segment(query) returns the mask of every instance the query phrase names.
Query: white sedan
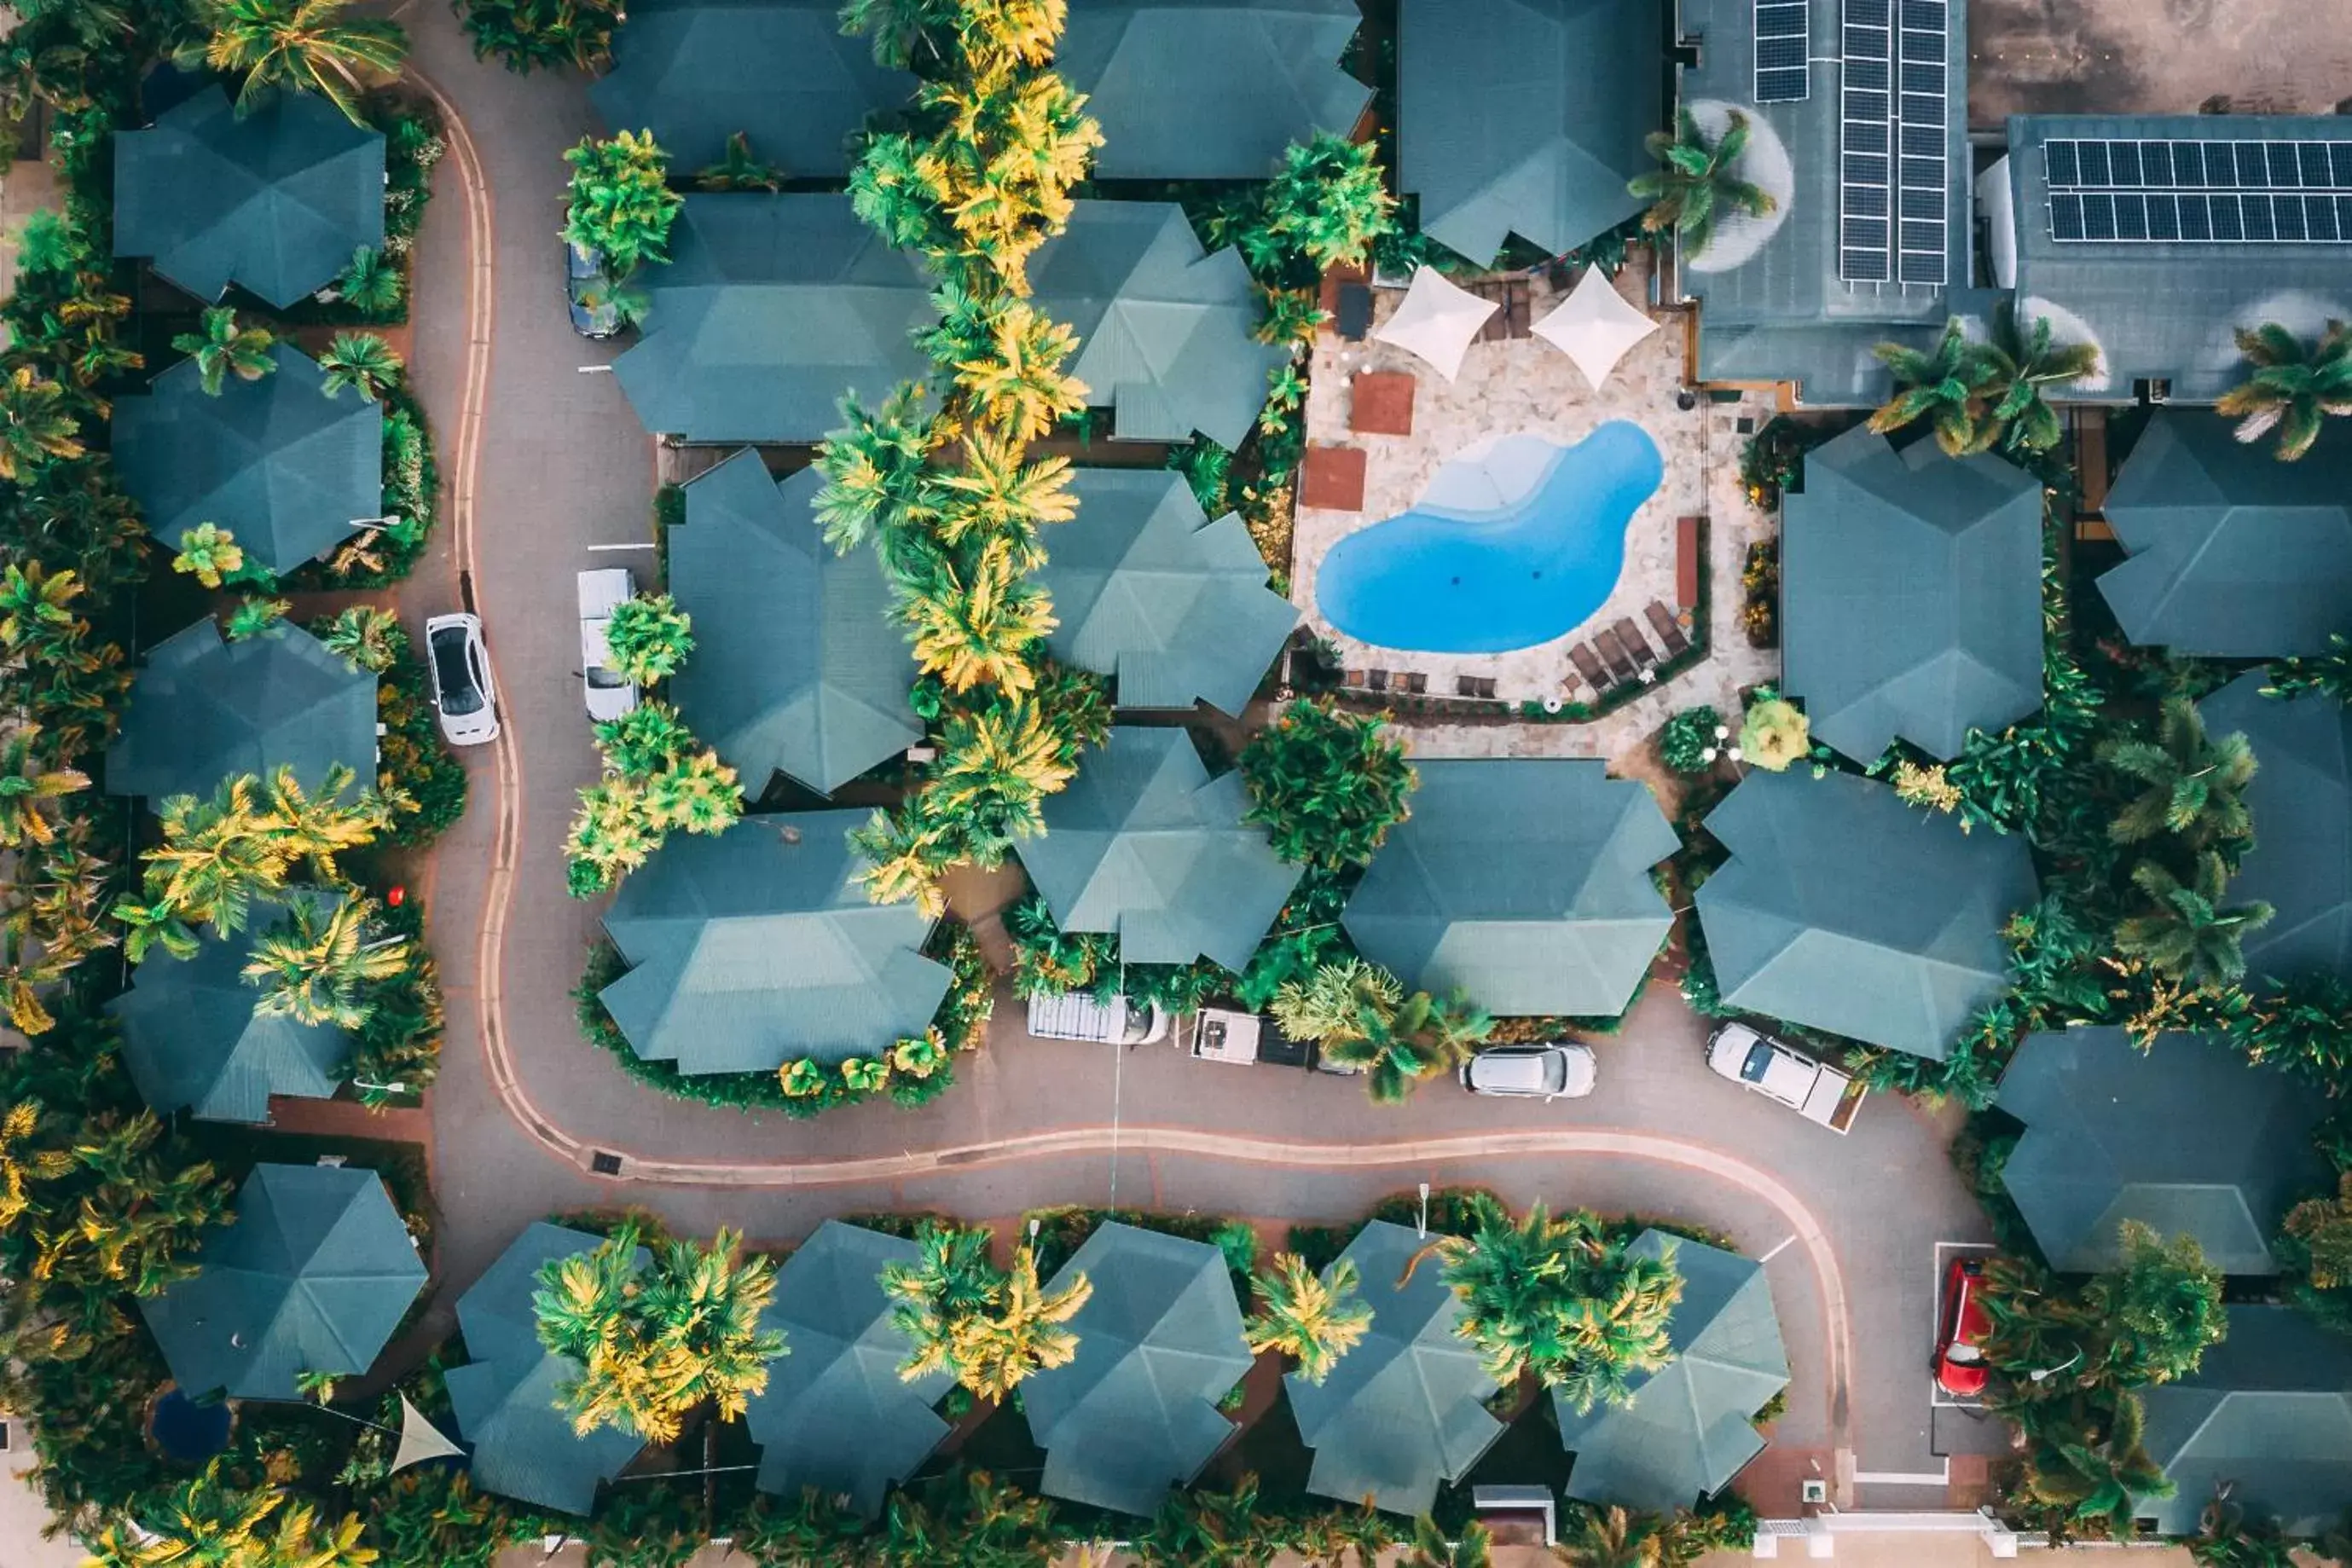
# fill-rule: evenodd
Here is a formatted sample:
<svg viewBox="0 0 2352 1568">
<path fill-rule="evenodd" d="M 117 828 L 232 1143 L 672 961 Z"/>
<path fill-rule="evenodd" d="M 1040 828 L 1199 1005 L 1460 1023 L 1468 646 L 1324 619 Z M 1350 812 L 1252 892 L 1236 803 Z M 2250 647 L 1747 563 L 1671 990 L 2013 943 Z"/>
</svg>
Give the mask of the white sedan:
<svg viewBox="0 0 2352 1568">
<path fill-rule="evenodd" d="M 479 618 L 470 613 L 456 612 L 428 618 L 426 629 L 436 712 L 444 737 L 450 745 L 459 747 L 488 743 L 499 734 L 495 697 Z"/>
<path fill-rule="evenodd" d="M 1593 1092 L 1597 1078 L 1596 1060 L 1589 1046 L 1571 1042 L 1494 1048 L 1479 1051 L 1459 1070 L 1463 1086 L 1477 1094 L 1545 1099 L 1584 1097 Z"/>
<path fill-rule="evenodd" d="M 635 594 L 633 576 L 625 567 L 580 571 L 576 580 L 582 665 L 586 709 L 593 721 L 616 720 L 639 706 L 639 688 L 614 667 L 606 634 L 614 610 Z"/>
</svg>

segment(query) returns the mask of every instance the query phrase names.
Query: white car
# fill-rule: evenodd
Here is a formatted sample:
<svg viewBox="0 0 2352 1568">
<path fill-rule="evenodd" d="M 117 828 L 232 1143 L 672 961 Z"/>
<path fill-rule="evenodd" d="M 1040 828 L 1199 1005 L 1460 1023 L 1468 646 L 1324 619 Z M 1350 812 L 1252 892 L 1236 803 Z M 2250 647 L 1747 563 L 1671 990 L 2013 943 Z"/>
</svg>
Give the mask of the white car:
<svg viewBox="0 0 2352 1568">
<path fill-rule="evenodd" d="M 1116 995 L 1103 1002 L 1086 993 L 1035 994 L 1027 1000 L 1027 1030 L 1034 1038 L 1137 1045 L 1157 1041 L 1166 1037 L 1171 1021 L 1159 1007 Z"/>
<path fill-rule="evenodd" d="M 495 739 L 499 733 L 495 697 L 479 618 L 470 613 L 459 612 L 430 617 L 425 626 L 436 710 L 443 735 L 450 745 L 459 747 L 484 744 Z"/>
<path fill-rule="evenodd" d="M 1867 1090 L 1849 1074 L 1743 1023 L 1733 1021 L 1719 1026 L 1709 1040 L 1706 1061 L 1712 1072 L 1798 1112 L 1804 1117 L 1843 1134 L 1849 1131 Z"/>
<path fill-rule="evenodd" d="M 585 706 L 591 719 L 600 722 L 616 720 L 637 707 L 640 695 L 637 686 L 613 666 L 606 633 L 614 609 L 635 595 L 634 577 L 625 567 L 580 571 L 576 579 Z"/>
<path fill-rule="evenodd" d="M 1597 1078 L 1596 1060 L 1590 1048 L 1578 1042 L 1491 1048 L 1475 1054 L 1460 1070 L 1460 1081 L 1472 1093 L 1549 1100 L 1583 1097 L 1593 1092 Z"/>
</svg>

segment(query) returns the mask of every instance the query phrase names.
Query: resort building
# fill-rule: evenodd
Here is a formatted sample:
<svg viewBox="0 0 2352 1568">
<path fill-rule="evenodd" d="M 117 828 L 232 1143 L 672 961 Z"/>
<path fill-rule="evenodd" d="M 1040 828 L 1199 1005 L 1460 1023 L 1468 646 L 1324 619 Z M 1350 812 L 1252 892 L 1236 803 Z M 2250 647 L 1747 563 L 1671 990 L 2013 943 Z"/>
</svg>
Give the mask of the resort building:
<svg viewBox="0 0 2352 1568">
<path fill-rule="evenodd" d="M 2134 1512 L 2144 1525 L 2165 1536 L 2195 1536 L 2206 1504 L 2222 1489 L 2249 1519 L 2274 1522 L 2286 1536 L 2308 1539 L 2337 1525 L 2352 1489 L 2352 1339 L 2290 1306 L 2235 1304 L 2227 1307 L 2227 1337 L 2205 1350 L 2196 1371 L 2141 1392 L 2146 1412 L 2145 1448 L 2173 1489 L 2166 1499 L 2137 1499 Z"/>
<path fill-rule="evenodd" d="M 2199 706 L 2210 735 L 2244 734 L 2260 768 L 2242 794 L 2255 830 L 2229 887 L 2231 903 L 2265 902 L 2274 910 L 2270 922 L 2246 933 L 2242 945 L 2250 984 L 2263 989 L 2319 976 L 2352 982 L 2352 714 L 2332 695 L 2315 692 L 2286 699 L 2262 695 L 2268 674 L 2258 667 L 2206 698 Z"/>
<path fill-rule="evenodd" d="M 226 780 L 248 775 L 265 783 L 287 768 L 307 791 L 320 789 L 335 766 L 348 767 L 362 788 L 375 783 L 378 676 L 350 665 L 300 627 L 280 623 L 261 635 L 231 642 L 207 616 L 152 648 L 134 678 L 116 740 L 106 752 L 104 778 L 108 792 L 160 801 L 179 793 L 207 797 Z"/>
</svg>

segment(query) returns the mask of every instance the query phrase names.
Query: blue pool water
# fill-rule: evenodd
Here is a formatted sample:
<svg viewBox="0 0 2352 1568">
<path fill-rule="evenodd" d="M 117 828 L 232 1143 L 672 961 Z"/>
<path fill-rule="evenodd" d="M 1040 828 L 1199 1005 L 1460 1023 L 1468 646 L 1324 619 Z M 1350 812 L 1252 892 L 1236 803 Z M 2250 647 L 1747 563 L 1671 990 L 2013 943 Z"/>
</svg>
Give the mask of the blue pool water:
<svg viewBox="0 0 2352 1568">
<path fill-rule="evenodd" d="M 1528 647 L 1566 634 L 1603 605 L 1622 571 L 1627 526 L 1664 477 L 1662 457 L 1653 439 L 1634 423 L 1613 420 L 1556 456 L 1533 491 L 1510 507 L 1469 511 L 1424 503 L 1341 539 L 1324 558 L 1315 591 L 1322 616 L 1347 636 L 1384 648 L 1441 653 L 1497 653 Z"/>
</svg>

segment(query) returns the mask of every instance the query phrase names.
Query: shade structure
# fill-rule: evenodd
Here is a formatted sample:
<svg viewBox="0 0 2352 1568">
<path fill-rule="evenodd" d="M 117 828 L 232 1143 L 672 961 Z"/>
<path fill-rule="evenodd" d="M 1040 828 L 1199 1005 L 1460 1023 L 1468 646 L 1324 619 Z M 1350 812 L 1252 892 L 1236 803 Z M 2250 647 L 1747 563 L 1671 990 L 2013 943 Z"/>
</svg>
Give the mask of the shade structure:
<svg viewBox="0 0 2352 1568">
<path fill-rule="evenodd" d="M 2255 1065 L 2225 1041 L 2183 1033 L 2161 1033 L 2145 1051 L 2121 1028 L 2079 1028 L 2026 1037 L 2003 1078 L 1998 1105 L 2026 1126 L 2002 1170 L 2002 1181 L 2053 1268 L 2084 1273 L 2112 1267 L 2122 1259 L 2119 1228 L 2128 1219 L 2147 1224 L 2161 1236 L 2190 1235 L 2212 1264 L 2231 1275 L 2268 1276 L 2280 1271 L 2271 1243 L 2289 1206 L 2324 1187 L 2329 1170 L 2311 1139 L 2328 1105 L 2279 1068 Z"/>
<path fill-rule="evenodd" d="M 2226 1337 L 2205 1351 L 2196 1371 L 2140 1394 L 2146 1410 L 2145 1448 L 2174 1488 L 2170 1498 L 2137 1500 L 2134 1513 L 2168 1537 L 2194 1534 L 2205 1506 L 2223 1485 L 2250 1519 L 2274 1521 L 2290 1537 L 2305 1538 L 2336 1525 L 2352 1491 L 2352 1339 L 2292 1306 L 2234 1304 L 2228 1308 Z"/>
<path fill-rule="evenodd" d="M 1206 1244 L 1109 1221 L 1100 1226 L 1053 1277 L 1051 1290 L 1081 1274 L 1093 1286 L 1090 1297 L 1067 1325 L 1079 1340 L 1076 1357 L 1065 1365 L 1035 1372 L 1022 1385 L 1022 1408 L 1034 1441 L 1047 1451 L 1040 1489 L 1047 1495 L 1135 1515 L 1152 1515 L 1172 1487 L 1188 1485 L 1236 1429 L 1218 1403 L 1252 1365 L 1230 1272 L 1219 1249 Z"/>
<path fill-rule="evenodd" d="M 1659 329 L 1656 320 L 1623 297 L 1598 266 L 1589 267 L 1574 289 L 1530 329 L 1568 354 L 1597 392 L 1626 353 Z"/>
<path fill-rule="evenodd" d="M 1530 433 L 1516 433 L 1475 442 L 1443 463 L 1423 491 L 1416 507 L 1423 511 L 1433 509 L 1470 514 L 1509 510 L 1535 494 L 1559 462 L 1563 448 L 1550 439 Z"/>
<path fill-rule="evenodd" d="M 1455 379 L 1468 347 L 1500 306 L 1495 301 L 1483 299 L 1456 286 L 1425 264 L 1416 268 L 1405 297 L 1392 315 L 1370 334 L 1375 340 L 1399 346 L 1426 361 L 1449 382 Z"/>
<path fill-rule="evenodd" d="M 463 1448 L 449 1438 L 403 1394 L 398 1396 L 401 1422 L 399 1440 L 388 1473 L 396 1473 L 412 1466 L 439 1458 L 465 1457 Z"/>
<path fill-rule="evenodd" d="M 379 1176 L 359 1168 L 261 1164 L 255 1166 L 238 1194 L 236 1218 L 228 1227 L 210 1233 L 197 1260 L 197 1273 L 140 1302 L 174 1379 L 193 1397 L 221 1390 L 235 1398 L 300 1399 L 299 1374 L 352 1375 L 367 1371 L 426 1280 L 426 1270 Z"/>
<path fill-rule="evenodd" d="M 891 1317 L 895 1307 L 879 1282 L 884 1269 L 918 1259 L 917 1242 L 837 1221 L 826 1221 L 780 1269 L 773 1297 L 762 1314 L 761 1328 L 782 1332 L 790 1354 L 770 1365 L 768 1388 L 751 1399 L 745 1418 L 750 1435 L 762 1448 L 757 1483 L 761 1490 L 795 1500 L 805 1488 L 845 1499 L 856 1512 L 870 1518 L 879 1513 L 888 1488 L 914 1474 L 950 1429 L 933 1406 L 955 1382 L 952 1374 L 938 1368 L 908 1380 L 899 1373 L 913 1346 Z"/>
<path fill-rule="evenodd" d="M 2262 695 L 2268 675 L 2257 668 L 2209 696 L 2199 706 L 2210 736 L 2244 733 L 2260 768 L 2243 794 L 2255 831 L 2229 887 L 2231 902 L 2259 900 L 2273 906 L 2269 924 L 2246 935 L 2242 943 L 2250 981 L 2257 991 L 2320 976 L 2352 981 L 2352 713 L 2327 693 L 2313 692 L 2284 700 Z"/>
<path fill-rule="evenodd" d="M 1324 1384 L 1311 1384 L 1296 1371 L 1286 1375 L 1286 1391 L 1303 1441 L 1316 1452 L 1306 1490 L 1352 1505 L 1369 1497 L 1381 1510 L 1413 1516 L 1429 1512 L 1441 1483 L 1460 1481 L 1506 1429 L 1484 1403 L 1498 1387 L 1484 1370 L 1478 1351 L 1454 1331 L 1464 1309 L 1439 1268 L 1421 1267 L 1402 1285 L 1399 1280 L 1428 1242 L 1412 1228 L 1376 1219 L 1360 1229 L 1332 1267 L 1350 1263 L 1359 1274 L 1360 1300 L 1374 1312 L 1366 1337 L 1339 1358 Z"/>
<path fill-rule="evenodd" d="M 134 680 L 117 738 L 107 753 L 104 779 L 108 792 L 158 800 L 179 793 L 208 796 L 226 779 L 247 775 L 267 782 L 283 767 L 308 790 L 317 791 L 337 764 L 350 768 L 362 788 L 375 783 L 378 675 L 351 667 L 306 630 L 282 622 L 256 636 L 230 643 L 207 616 L 152 648 Z"/>
<path fill-rule="evenodd" d="M 541 1221 L 530 1225 L 460 1298 L 456 1310 L 470 1361 L 445 1375 L 459 1433 L 472 1448 L 471 1475 L 477 1489 L 582 1517 L 591 1512 L 598 1485 L 618 1475 L 644 1447 L 641 1439 L 607 1424 L 582 1436 L 558 1403 L 560 1390 L 582 1373 L 578 1362 L 547 1350 L 539 1339 L 532 1299 L 546 1264 L 593 1251 L 602 1239 L 588 1232 Z M 651 1257 L 639 1248 L 640 1264 Z"/>
</svg>

